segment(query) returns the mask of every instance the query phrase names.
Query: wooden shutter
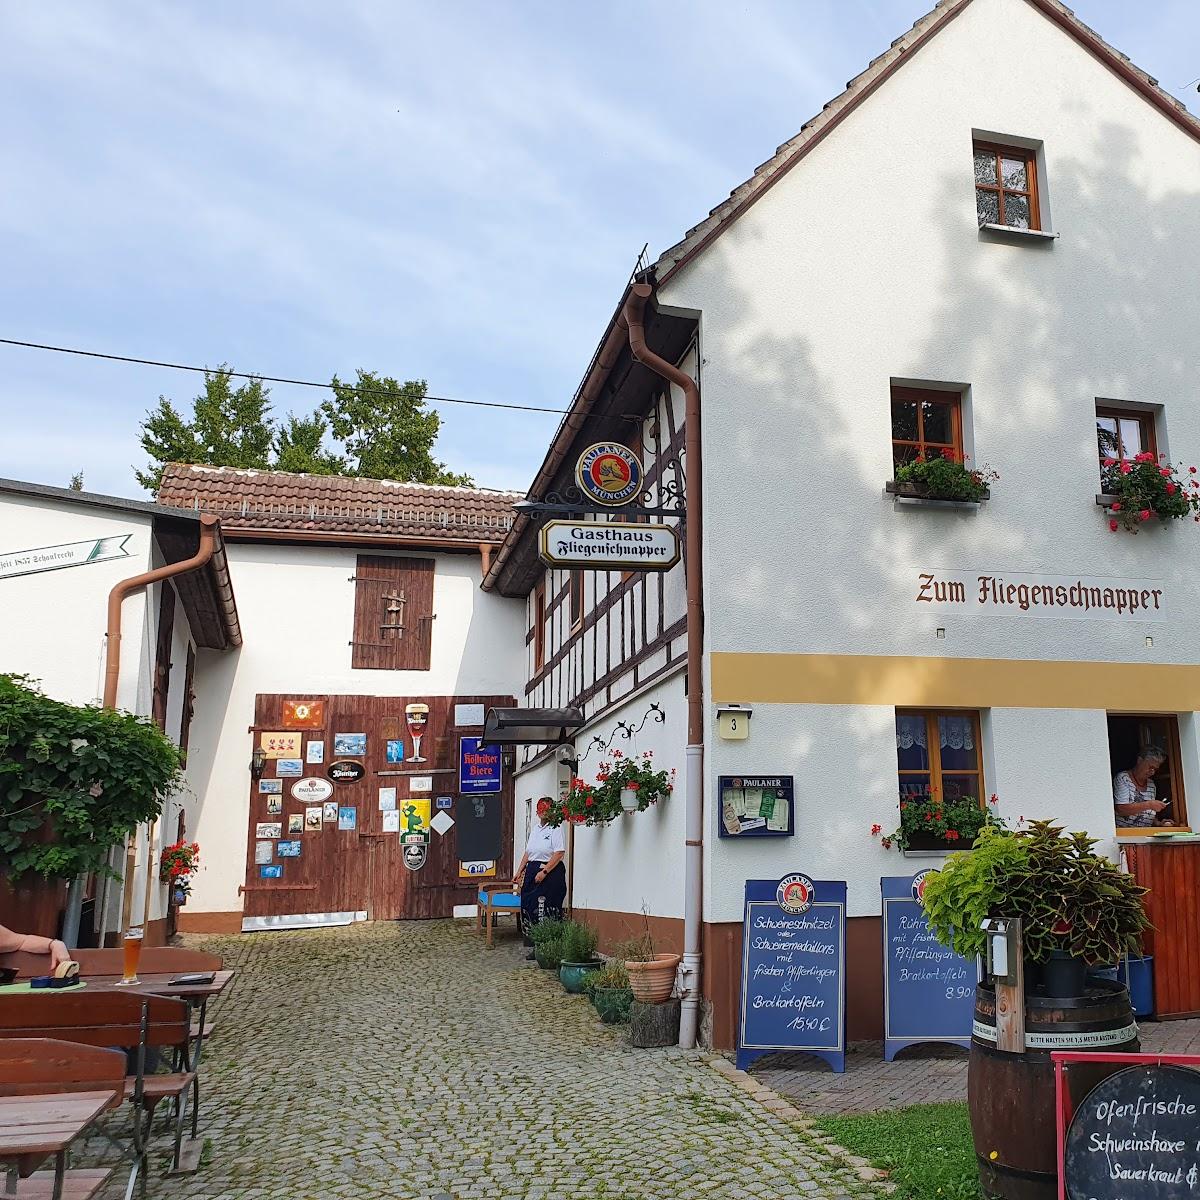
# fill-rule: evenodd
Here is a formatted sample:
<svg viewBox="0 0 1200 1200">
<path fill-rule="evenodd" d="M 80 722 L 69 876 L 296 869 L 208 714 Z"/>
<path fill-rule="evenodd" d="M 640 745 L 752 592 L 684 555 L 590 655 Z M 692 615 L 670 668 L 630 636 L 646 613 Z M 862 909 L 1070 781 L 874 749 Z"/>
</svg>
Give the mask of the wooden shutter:
<svg viewBox="0 0 1200 1200">
<path fill-rule="evenodd" d="M 361 555 L 357 558 L 352 656 L 352 669 L 428 670 L 430 666 L 433 601 L 434 560 Z"/>
<path fill-rule="evenodd" d="M 171 667 L 171 654 L 175 608 L 175 594 L 171 583 L 164 581 L 160 587 L 160 599 L 155 660 L 154 666 L 152 700 L 152 719 L 159 729 L 165 731 L 167 705 L 169 692 Z"/>
</svg>

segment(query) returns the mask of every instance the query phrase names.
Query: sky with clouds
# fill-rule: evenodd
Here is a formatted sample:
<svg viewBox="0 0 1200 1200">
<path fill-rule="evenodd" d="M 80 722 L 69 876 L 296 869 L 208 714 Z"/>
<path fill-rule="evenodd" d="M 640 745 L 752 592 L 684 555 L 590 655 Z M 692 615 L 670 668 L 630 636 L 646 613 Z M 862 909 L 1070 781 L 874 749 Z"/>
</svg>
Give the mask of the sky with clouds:
<svg viewBox="0 0 1200 1200">
<path fill-rule="evenodd" d="M 0 337 L 324 381 L 360 367 L 427 381 L 432 394 L 560 408 L 569 401 L 644 242 L 653 255 L 678 239 L 930 6 L 931 0 L 546 0 L 338 0 L 207 0 L 0 3 Z M 137 496 L 138 421 L 161 393 L 186 403 L 200 381 L 191 375 L 0 346 L 0 475 L 63 486 L 80 469 L 90 490 Z M 1182 87 L 1200 72 L 1200 7 L 1191 0 L 1074 0 L 1075 12 L 1196 110 L 1198 96 Z M 539 464 L 558 417 L 445 406 L 438 456 L 486 485 L 525 488 Z M 316 394 L 278 384 L 272 394 L 279 413 L 313 408 Z"/>
</svg>

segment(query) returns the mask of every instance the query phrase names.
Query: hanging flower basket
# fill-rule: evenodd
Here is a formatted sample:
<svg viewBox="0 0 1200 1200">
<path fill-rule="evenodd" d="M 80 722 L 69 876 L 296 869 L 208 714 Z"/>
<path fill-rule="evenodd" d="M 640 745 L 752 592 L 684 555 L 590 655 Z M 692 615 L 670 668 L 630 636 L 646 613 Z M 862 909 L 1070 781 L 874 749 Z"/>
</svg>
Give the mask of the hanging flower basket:
<svg viewBox="0 0 1200 1200">
<path fill-rule="evenodd" d="M 607 824 L 623 813 L 643 811 L 671 794 L 674 784 L 675 770 L 653 770 L 651 751 L 635 756 L 625 756 L 619 751 L 614 751 L 612 763 L 599 763 L 596 784 L 590 784 L 579 778 L 572 779 L 570 786 L 557 801 L 551 801 L 546 816 L 547 824 L 556 827 L 566 823 L 593 826 Z"/>
<path fill-rule="evenodd" d="M 161 882 L 170 884 L 172 902 L 177 906 L 182 906 L 186 903 L 191 887 L 190 879 L 197 869 L 199 861 L 199 843 L 181 841 L 164 848 L 160 862 L 159 878 Z"/>
</svg>

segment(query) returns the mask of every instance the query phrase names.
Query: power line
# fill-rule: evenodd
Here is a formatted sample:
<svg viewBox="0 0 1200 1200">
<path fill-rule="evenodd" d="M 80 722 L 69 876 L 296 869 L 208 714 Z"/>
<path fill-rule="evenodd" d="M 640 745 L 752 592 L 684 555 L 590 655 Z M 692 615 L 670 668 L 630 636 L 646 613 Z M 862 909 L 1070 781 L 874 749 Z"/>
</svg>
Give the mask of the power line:
<svg viewBox="0 0 1200 1200">
<path fill-rule="evenodd" d="M 204 374 L 217 373 L 218 369 L 44 344 L 8 338 L 0 338 L 0 344 L 133 364 L 150 366 Z M 422 398 L 429 402 L 518 411 L 563 414 L 569 410 L 555 408 L 482 401 L 427 395 Z M 219 373 L 232 377 L 328 390 L 333 390 L 330 383 L 241 372 L 220 368 Z M 362 395 L 390 396 L 395 394 L 378 388 L 358 388 Z"/>
</svg>

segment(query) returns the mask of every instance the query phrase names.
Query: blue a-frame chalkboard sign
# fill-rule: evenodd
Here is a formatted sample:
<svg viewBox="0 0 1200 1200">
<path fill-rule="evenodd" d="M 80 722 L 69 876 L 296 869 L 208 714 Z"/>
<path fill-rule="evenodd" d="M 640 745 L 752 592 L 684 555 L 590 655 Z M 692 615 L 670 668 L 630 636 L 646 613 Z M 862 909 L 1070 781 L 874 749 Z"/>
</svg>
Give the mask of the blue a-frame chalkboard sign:
<svg viewBox="0 0 1200 1200">
<path fill-rule="evenodd" d="M 933 872 L 923 871 L 911 876 L 882 878 L 884 985 L 884 1059 L 891 1062 L 899 1050 L 917 1043 L 935 1041 L 969 1047 L 972 1033 L 977 965 L 938 943 L 930 930 L 919 899 L 924 878 Z"/>
<path fill-rule="evenodd" d="M 797 872 L 780 880 L 746 880 L 745 888 L 741 994 L 736 1065 L 742 1069 L 763 1055 L 778 1052 L 805 1052 L 826 1060 L 837 1073 L 845 1070 L 845 882 L 815 881 Z"/>
</svg>

